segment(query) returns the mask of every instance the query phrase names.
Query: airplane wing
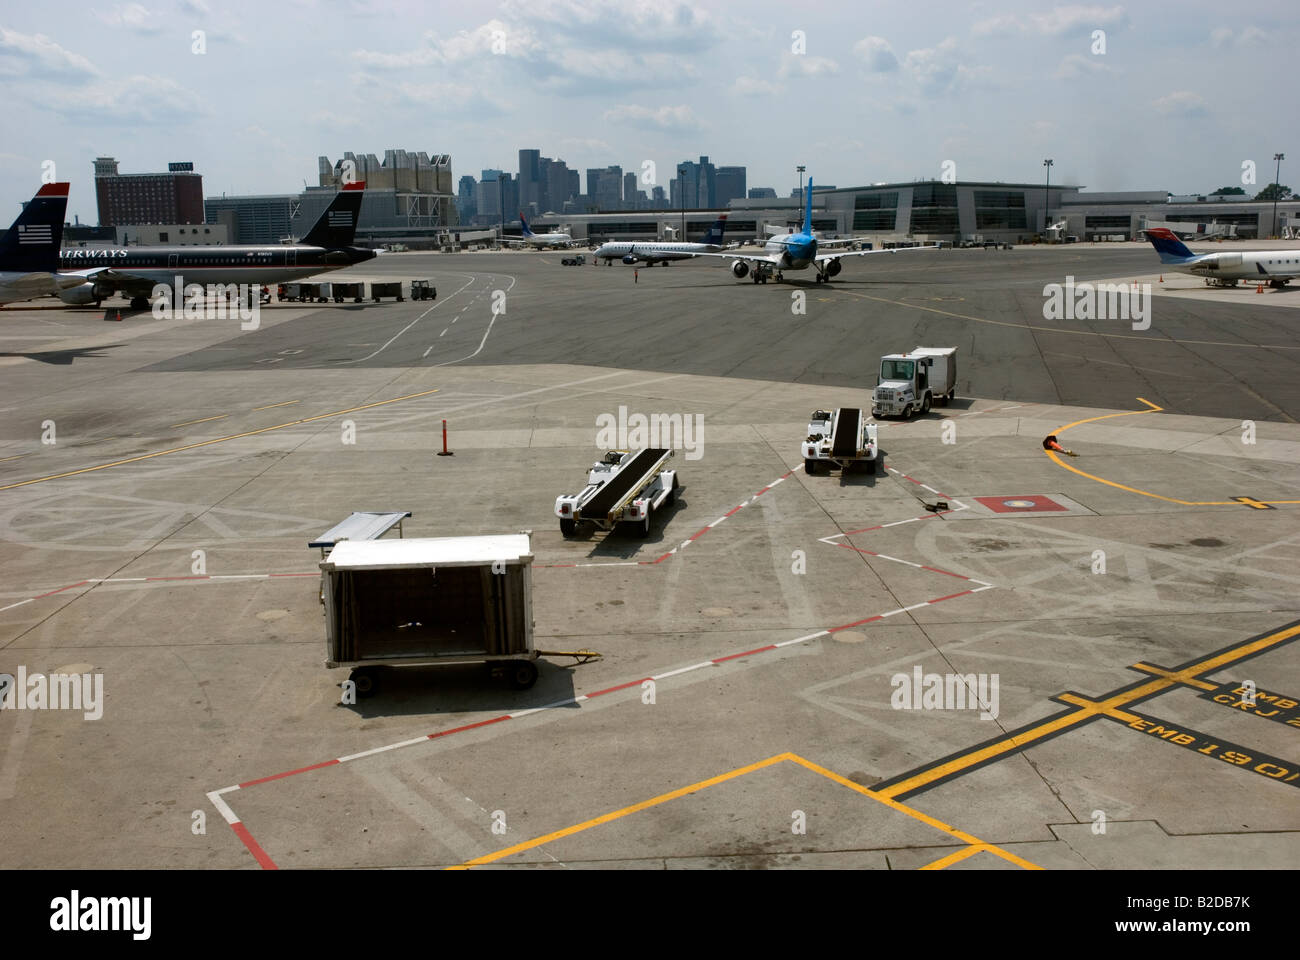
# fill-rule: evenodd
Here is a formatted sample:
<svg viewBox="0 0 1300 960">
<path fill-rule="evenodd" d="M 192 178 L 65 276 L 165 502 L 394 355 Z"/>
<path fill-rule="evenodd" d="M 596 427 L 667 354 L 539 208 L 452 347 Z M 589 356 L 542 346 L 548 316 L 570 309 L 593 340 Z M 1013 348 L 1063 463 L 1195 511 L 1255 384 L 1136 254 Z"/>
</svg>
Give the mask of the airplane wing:
<svg viewBox="0 0 1300 960">
<path fill-rule="evenodd" d="M 853 251 L 822 254 L 818 254 L 815 259 L 818 263 L 836 260 L 848 257 L 856 257 L 877 254 L 894 254 L 918 251 L 936 250 L 941 248 L 934 245 L 925 245 L 921 246 L 860 251 Z"/>
<path fill-rule="evenodd" d="M 715 253 L 701 252 L 693 255 L 700 257 L 709 257 L 744 261 L 750 263 L 762 263 L 780 266 L 781 262 L 780 256 L 776 254 L 747 254 L 736 252 Z"/>
</svg>

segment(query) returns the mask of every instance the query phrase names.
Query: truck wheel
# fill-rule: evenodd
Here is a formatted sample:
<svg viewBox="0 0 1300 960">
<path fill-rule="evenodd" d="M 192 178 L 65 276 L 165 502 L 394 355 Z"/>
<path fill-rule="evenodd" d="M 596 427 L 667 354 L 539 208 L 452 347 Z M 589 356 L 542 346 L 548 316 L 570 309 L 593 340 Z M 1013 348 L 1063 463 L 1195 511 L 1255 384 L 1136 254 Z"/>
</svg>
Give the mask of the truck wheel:
<svg viewBox="0 0 1300 960">
<path fill-rule="evenodd" d="M 665 501 L 665 504 L 669 506 L 675 504 L 679 485 L 676 475 L 674 474 L 673 482 L 669 492 Z"/>
<path fill-rule="evenodd" d="M 648 511 L 643 519 L 635 524 L 633 528 L 636 536 L 643 539 L 649 536 L 651 521 L 651 517 Z"/>
<path fill-rule="evenodd" d="M 563 518 L 560 521 L 560 531 L 565 538 L 569 538 L 575 535 L 577 526 L 577 522 L 575 519 Z"/>
<path fill-rule="evenodd" d="M 911 417 L 912 411 L 912 406 L 909 402 L 904 408 L 902 412 L 902 418 L 907 419 Z"/>
<path fill-rule="evenodd" d="M 804 458 L 804 470 L 807 475 L 814 475 L 816 470 L 816 461 L 812 459 Z"/>
<path fill-rule="evenodd" d="M 373 696 L 378 692 L 380 684 L 377 670 L 372 667 L 353 669 L 349 678 L 354 684 L 358 698 L 368 698 Z"/>
<path fill-rule="evenodd" d="M 927 393 L 922 399 L 920 412 L 923 416 L 929 413 L 931 409 L 931 395 Z"/>
<path fill-rule="evenodd" d="M 532 661 L 514 661 L 510 663 L 507 673 L 512 688 L 519 690 L 525 690 L 533 687 L 538 675 L 537 665 Z"/>
</svg>

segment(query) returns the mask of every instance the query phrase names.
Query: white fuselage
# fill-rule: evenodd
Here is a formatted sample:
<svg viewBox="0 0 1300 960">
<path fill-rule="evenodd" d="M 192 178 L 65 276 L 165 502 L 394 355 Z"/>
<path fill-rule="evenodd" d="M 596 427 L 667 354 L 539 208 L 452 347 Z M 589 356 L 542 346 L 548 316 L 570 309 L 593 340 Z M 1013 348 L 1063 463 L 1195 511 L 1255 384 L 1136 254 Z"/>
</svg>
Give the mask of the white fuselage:
<svg viewBox="0 0 1300 960">
<path fill-rule="evenodd" d="M 1300 277 L 1300 250 L 1277 250 L 1245 252 L 1220 252 L 1205 254 L 1181 264 L 1167 264 L 1173 268 L 1210 279 L 1267 282 L 1276 280 L 1283 281 Z"/>
<path fill-rule="evenodd" d="M 690 259 L 700 253 L 717 252 L 724 249 L 721 245 L 689 242 L 639 242 L 620 241 L 603 243 L 594 253 L 594 257 L 610 260 L 616 258 L 621 259 L 631 256 L 648 263 L 670 260 Z"/>
<path fill-rule="evenodd" d="M 571 246 L 573 242 L 570 235 L 557 233 L 550 233 L 546 234 L 534 234 L 520 238 L 524 242 L 534 247 L 543 248 Z"/>
</svg>

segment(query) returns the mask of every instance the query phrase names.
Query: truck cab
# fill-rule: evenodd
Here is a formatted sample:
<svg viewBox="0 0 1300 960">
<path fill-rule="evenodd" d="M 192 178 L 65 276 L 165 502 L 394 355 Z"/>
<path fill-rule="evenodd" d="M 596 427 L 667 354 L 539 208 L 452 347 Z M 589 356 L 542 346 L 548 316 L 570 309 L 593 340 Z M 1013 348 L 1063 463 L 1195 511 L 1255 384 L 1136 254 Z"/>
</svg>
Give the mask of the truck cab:
<svg viewBox="0 0 1300 960">
<path fill-rule="evenodd" d="M 927 414 L 934 404 L 944 405 L 955 396 L 956 347 L 931 348 L 917 347 L 911 353 L 885 355 L 881 360 L 878 382 L 873 392 L 872 415 L 878 418 L 884 416 L 901 416 L 908 419 L 914 413 Z"/>
</svg>

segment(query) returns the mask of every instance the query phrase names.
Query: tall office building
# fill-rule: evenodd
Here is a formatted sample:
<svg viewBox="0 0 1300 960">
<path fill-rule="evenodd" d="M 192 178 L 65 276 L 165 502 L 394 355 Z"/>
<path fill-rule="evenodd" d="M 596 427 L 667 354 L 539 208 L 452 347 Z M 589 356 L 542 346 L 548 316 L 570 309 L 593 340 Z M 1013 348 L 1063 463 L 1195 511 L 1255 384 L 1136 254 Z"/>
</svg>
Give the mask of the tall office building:
<svg viewBox="0 0 1300 960">
<path fill-rule="evenodd" d="M 747 172 L 745 166 L 717 166 L 714 183 L 714 194 L 710 206 L 725 207 L 731 199 L 744 199 L 746 195 L 746 180 Z"/>
<path fill-rule="evenodd" d="M 638 208 L 638 178 L 635 172 L 630 171 L 624 174 L 623 181 L 623 203 L 624 209 L 633 210 Z"/>
<path fill-rule="evenodd" d="M 540 158 L 540 151 L 536 149 L 520 149 L 519 154 L 519 205 L 526 208 L 531 207 L 539 210 L 541 203 L 540 188 L 541 181 Z"/>
</svg>

